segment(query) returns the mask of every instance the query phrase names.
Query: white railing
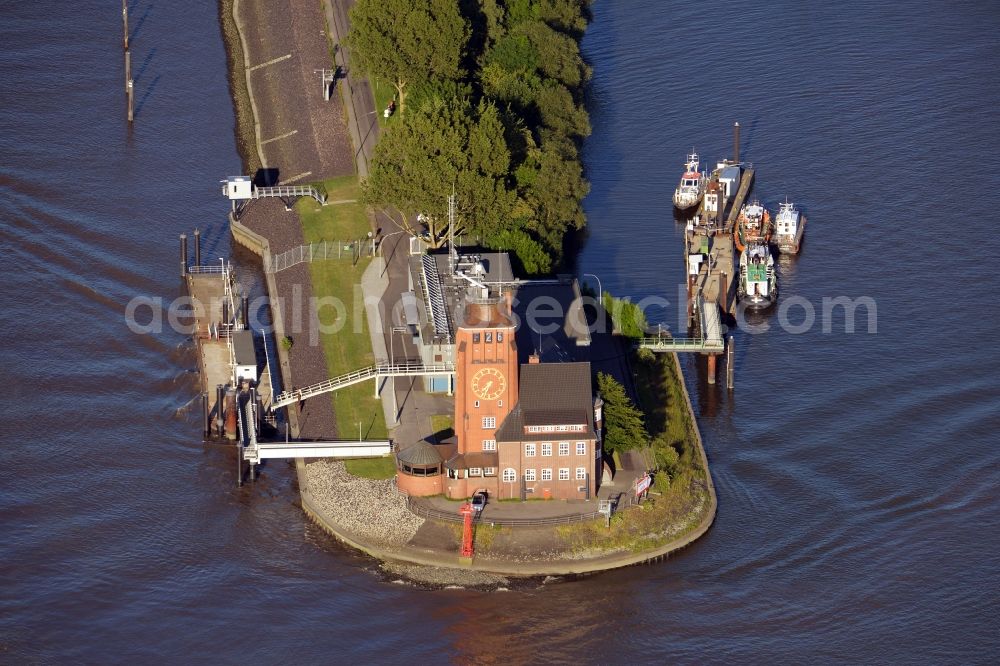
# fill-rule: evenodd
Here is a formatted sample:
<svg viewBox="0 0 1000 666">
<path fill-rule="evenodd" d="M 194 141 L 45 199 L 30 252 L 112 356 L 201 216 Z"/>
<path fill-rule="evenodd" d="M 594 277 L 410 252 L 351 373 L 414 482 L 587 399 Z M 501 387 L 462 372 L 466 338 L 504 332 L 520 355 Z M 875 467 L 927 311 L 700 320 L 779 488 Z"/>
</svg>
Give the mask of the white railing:
<svg viewBox="0 0 1000 666">
<path fill-rule="evenodd" d="M 221 274 L 225 273 L 225 269 L 221 265 L 189 266 L 187 270 L 191 274 Z"/>
<path fill-rule="evenodd" d="M 395 376 L 434 376 L 451 375 L 455 373 L 454 364 L 448 363 L 433 364 L 411 363 L 396 364 L 385 362 L 381 362 L 376 365 L 354 371 L 299 389 L 284 391 L 273 398 L 272 409 L 283 407 L 321 394 L 337 390 L 372 379 Z"/>
<path fill-rule="evenodd" d="M 254 187 L 251 194 L 253 199 L 268 198 L 288 198 L 308 196 L 313 198 L 321 204 L 325 204 L 326 198 L 325 194 L 320 192 L 316 187 L 309 185 L 298 185 L 294 186 L 276 186 Z"/>
</svg>

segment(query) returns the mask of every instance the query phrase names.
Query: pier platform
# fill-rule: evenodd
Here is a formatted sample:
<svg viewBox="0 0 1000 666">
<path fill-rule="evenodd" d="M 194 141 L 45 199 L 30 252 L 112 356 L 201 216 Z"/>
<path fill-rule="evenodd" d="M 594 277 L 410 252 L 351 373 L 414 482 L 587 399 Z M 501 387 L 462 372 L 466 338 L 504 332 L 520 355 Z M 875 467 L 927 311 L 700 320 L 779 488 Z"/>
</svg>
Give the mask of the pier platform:
<svg viewBox="0 0 1000 666">
<path fill-rule="evenodd" d="M 232 384 L 232 359 L 228 341 L 223 335 L 229 335 L 222 324 L 223 314 L 223 303 L 227 296 L 226 280 L 229 274 L 223 271 L 221 266 L 212 266 L 218 271 L 206 272 L 189 272 L 186 279 L 195 317 L 195 330 L 194 337 L 198 343 L 202 385 L 202 391 L 214 395 L 215 388 L 219 385 L 228 386 Z M 210 267 L 191 267 L 204 269 Z"/>
</svg>

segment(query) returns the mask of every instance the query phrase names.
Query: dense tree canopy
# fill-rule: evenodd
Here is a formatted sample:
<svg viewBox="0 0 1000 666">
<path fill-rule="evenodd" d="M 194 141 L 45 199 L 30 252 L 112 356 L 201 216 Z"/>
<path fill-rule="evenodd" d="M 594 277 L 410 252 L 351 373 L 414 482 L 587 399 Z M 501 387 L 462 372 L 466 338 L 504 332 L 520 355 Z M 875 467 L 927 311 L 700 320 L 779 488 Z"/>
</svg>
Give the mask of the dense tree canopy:
<svg viewBox="0 0 1000 666">
<path fill-rule="evenodd" d="M 400 113 L 403 113 L 408 84 L 417 85 L 436 78 L 459 79 L 465 75 L 462 64 L 470 34 L 469 22 L 461 15 L 457 4 L 452 0 L 359 0 L 350 11 L 351 28 L 348 38 L 352 61 L 367 73 L 390 82 L 396 87 Z"/>
<path fill-rule="evenodd" d="M 636 407 L 628 396 L 623 386 L 610 375 L 598 372 L 597 379 L 598 389 L 604 401 L 603 414 L 605 435 L 604 440 L 605 449 L 609 451 L 624 451 L 647 446 L 650 440 L 645 426 L 643 412 Z"/>
<path fill-rule="evenodd" d="M 506 186 L 510 165 L 510 156 L 504 136 L 504 127 L 495 106 L 484 101 L 475 109 L 466 98 L 433 98 L 413 109 L 406 123 L 385 134 L 376 147 L 369 176 L 364 185 L 364 195 L 367 203 L 394 208 L 402 228 L 409 229 L 411 220 L 419 214 L 426 219 L 432 237 L 439 242 L 447 232 L 448 208 L 447 197 L 454 191 L 456 195 L 456 234 L 469 232 L 482 235 L 504 226 L 514 206 L 515 194 Z"/>
<path fill-rule="evenodd" d="M 400 227 L 409 228 L 418 213 L 424 215 L 435 242 L 447 234 L 447 198 L 454 190 L 458 209 L 457 232 L 475 233 L 487 247 L 509 250 L 528 273 L 547 273 L 560 258 L 566 233 L 585 225 L 581 201 L 589 190 L 579 157 L 579 142 L 591 132 L 582 98 L 591 71 L 580 55 L 578 41 L 588 20 L 588 0 L 473 0 L 463 3 L 441 0 L 359 0 L 352 12 L 351 45 L 361 66 L 376 77 L 395 82 L 401 99 L 410 85 L 411 111 L 384 132 L 375 152 L 365 193 L 367 202 L 397 211 Z"/>
</svg>

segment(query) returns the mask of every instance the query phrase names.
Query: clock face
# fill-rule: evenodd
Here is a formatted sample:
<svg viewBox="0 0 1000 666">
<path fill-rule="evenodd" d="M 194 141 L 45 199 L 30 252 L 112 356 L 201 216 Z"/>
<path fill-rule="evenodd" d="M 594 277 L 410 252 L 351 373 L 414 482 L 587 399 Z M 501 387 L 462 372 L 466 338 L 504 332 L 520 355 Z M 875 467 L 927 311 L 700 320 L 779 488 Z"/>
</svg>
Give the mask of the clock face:
<svg viewBox="0 0 1000 666">
<path fill-rule="evenodd" d="M 497 400 L 502 396 L 506 388 L 506 380 L 502 372 L 496 368 L 482 368 L 473 375 L 471 383 L 471 388 L 475 396 L 483 400 Z"/>
</svg>

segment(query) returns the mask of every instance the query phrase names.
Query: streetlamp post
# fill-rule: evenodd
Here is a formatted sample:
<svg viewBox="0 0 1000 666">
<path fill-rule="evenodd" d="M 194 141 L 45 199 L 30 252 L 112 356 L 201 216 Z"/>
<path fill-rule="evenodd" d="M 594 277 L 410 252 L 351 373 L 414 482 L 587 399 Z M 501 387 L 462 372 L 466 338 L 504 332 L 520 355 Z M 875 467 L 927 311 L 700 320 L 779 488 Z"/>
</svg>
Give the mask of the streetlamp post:
<svg viewBox="0 0 1000 666">
<path fill-rule="evenodd" d="M 597 281 L 598 287 L 598 302 L 602 301 L 603 297 L 603 291 L 599 277 L 597 275 L 589 273 L 584 273 L 582 277 L 593 277 Z"/>
<path fill-rule="evenodd" d="M 383 248 L 386 240 L 393 236 L 405 233 L 409 234 L 410 232 L 404 229 L 381 236 L 378 240 L 378 245 L 379 251 L 385 261 L 384 263 L 382 276 L 388 271 L 388 267 L 389 261 L 385 257 Z"/>
<path fill-rule="evenodd" d="M 395 365 L 394 360 L 394 340 L 395 334 L 404 332 L 408 329 L 403 326 L 393 326 L 390 331 L 390 361 L 392 365 Z M 391 383 L 391 387 L 393 418 L 395 423 L 399 424 L 399 415 L 396 401 L 395 382 L 395 374 L 390 377 Z"/>
</svg>

